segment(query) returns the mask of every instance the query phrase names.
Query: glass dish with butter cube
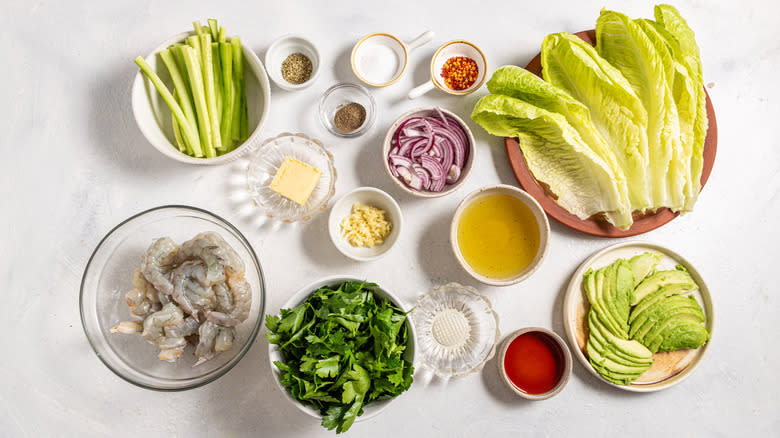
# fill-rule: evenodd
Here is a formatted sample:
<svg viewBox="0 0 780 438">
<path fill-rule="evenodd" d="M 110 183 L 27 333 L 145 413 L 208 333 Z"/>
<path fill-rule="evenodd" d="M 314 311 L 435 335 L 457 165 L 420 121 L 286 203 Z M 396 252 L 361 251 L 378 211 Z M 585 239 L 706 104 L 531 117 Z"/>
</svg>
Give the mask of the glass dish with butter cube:
<svg viewBox="0 0 780 438">
<path fill-rule="evenodd" d="M 247 173 L 247 183 L 249 192 L 255 204 L 263 208 L 267 216 L 286 222 L 305 221 L 327 208 L 328 203 L 335 191 L 335 181 L 337 176 L 332 155 L 323 147 L 321 143 L 302 134 L 283 133 L 262 143 L 251 155 Z"/>
</svg>

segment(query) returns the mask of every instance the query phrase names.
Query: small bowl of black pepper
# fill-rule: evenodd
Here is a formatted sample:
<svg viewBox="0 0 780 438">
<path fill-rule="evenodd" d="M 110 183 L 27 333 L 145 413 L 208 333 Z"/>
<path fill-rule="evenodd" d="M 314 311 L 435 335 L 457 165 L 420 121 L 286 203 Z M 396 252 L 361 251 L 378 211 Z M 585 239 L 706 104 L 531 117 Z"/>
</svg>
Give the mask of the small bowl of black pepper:
<svg viewBox="0 0 780 438">
<path fill-rule="evenodd" d="M 376 116 L 376 107 L 374 99 L 366 88 L 361 85 L 353 83 L 339 83 L 326 90 L 321 97 L 319 103 L 319 115 L 321 123 L 334 135 L 342 137 L 357 137 L 368 131 L 374 123 Z"/>
<path fill-rule="evenodd" d="M 311 41 L 299 35 L 284 35 L 273 42 L 265 53 L 265 66 L 272 81 L 279 87 L 288 91 L 304 89 L 312 85 L 319 74 L 320 58 L 317 48 Z"/>
</svg>

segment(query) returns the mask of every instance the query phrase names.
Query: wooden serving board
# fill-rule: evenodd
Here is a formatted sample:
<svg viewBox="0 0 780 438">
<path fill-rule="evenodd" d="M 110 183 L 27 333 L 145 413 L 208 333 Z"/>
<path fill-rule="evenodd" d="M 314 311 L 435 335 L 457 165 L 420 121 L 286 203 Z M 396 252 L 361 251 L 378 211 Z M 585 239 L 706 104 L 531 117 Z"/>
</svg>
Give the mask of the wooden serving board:
<svg viewBox="0 0 780 438">
<path fill-rule="evenodd" d="M 538 201 L 547 214 L 558 222 L 574 230 L 595 236 L 612 238 L 633 236 L 645 233 L 657 228 L 672 220 L 679 215 L 666 207 L 649 214 L 634 214 L 634 222 L 628 230 L 621 230 L 609 223 L 600 215 L 593 216 L 585 220 L 580 219 L 563 208 L 556 201 L 556 197 L 545 184 L 541 183 L 534 178 L 528 168 L 516 138 L 506 138 L 505 139 L 506 152 L 514 174 L 520 186 L 528 193 Z M 701 177 L 701 183 L 702 189 L 707 181 L 713 168 L 717 147 L 717 124 L 714 110 L 710 97 L 705 88 L 708 125 L 703 152 L 703 167 Z M 525 69 L 541 77 L 541 54 L 537 54 L 528 64 Z M 595 46 L 595 30 L 590 30 L 576 33 L 578 37 Z"/>
</svg>

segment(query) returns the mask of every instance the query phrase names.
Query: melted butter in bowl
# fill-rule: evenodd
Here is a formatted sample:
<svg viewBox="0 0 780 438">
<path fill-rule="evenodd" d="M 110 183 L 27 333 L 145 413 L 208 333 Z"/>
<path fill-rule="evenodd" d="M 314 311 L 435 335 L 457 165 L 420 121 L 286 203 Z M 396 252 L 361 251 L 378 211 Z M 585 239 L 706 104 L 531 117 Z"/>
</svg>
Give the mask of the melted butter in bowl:
<svg viewBox="0 0 780 438">
<path fill-rule="evenodd" d="M 454 254 L 464 269 L 476 279 L 484 283 L 497 286 L 504 286 L 518 283 L 532 274 L 541 263 L 546 251 L 549 234 L 549 224 L 540 206 L 528 194 L 510 186 L 500 185 L 484 188 L 470 194 L 462 201 L 457 210 L 451 226 L 451 238 Z"/>
</svg>

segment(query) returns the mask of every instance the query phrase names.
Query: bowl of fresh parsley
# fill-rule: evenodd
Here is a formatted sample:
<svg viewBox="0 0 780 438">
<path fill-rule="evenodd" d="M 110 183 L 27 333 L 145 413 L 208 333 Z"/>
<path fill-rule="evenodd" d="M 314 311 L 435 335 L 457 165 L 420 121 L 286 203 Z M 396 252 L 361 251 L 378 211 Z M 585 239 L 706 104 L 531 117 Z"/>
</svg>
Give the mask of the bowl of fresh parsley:
<svg viewBox="0 0 780 438">
<path fill-rule="evenodd" d="M 279 315 L 266 315 L 267 337 L 269 344 L 269 356 L 275 380 L 284 395 L 302 411 L 321 420 L 322 426 L 340 433 L 349 429 L 354 422 L 370 418 L 378 414 L 399 395 L 409 389 L 413 381 L 415 350 L 415 334 L 413 324 L 399 298 L 375 284 L 351 276 L 329 276 L 303 287 L 282 308 Z"/>
</svg>

